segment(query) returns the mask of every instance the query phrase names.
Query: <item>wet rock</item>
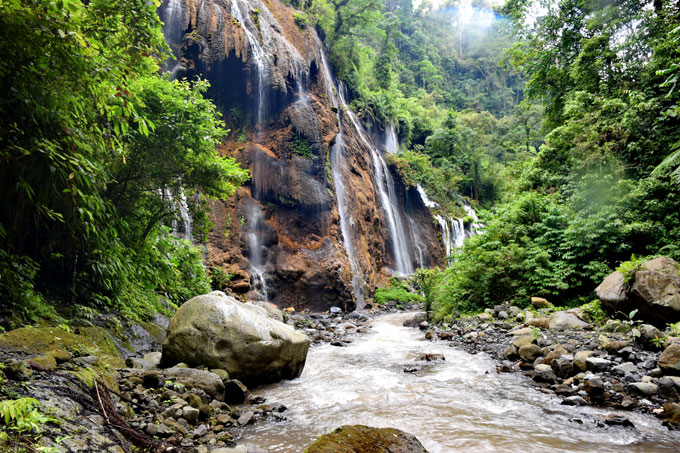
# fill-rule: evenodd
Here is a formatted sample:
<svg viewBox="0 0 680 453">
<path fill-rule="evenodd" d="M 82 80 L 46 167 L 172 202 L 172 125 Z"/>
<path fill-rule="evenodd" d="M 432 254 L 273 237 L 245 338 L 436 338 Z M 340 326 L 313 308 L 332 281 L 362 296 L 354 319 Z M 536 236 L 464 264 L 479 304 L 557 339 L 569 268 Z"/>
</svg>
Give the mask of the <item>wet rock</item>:
<svg viewBox="0 0 680 453">
<path fill-rule="evenodd" d="M 217 375 L 224 381 L 229 380 L 229 375 L 227 371 L 222 369 L 210 369 L 210 373 L 211 372 Z"/>
<path fill-rule="evenodd" d="M 427 314 L 424 312 L 419 312 L 414 314 L 409 318 L 403 322 L 403 326 L 408 327 L 416 327 L 422 322 L 426 321 L 427 319 Z"/>
<path fill-rule="evenodd" d="M 336 453 L 359 452 L 384 453 L 428 453 L 415 436 L 393 428 L 375 428 L 359 425 L 345 425 L 328 434 L 323 435 L 306 450 L 307 453 Z"/>
<path fill-rule="evenodd" d="M 670 428 L 674 429 L 678 429 L 680 426 L 680 404 L 674 403 L 667 403 L 663 405 L 664 413 L 663 411 L 664 421 L 664 425 Z"/>
<path fill-rule="evenodd" d="M 196 408 L 189 406 L 185 406 L 182 410 L 182 417 L 192 424 L 198 421 L 200 413 L 200 410 Z"/>
<path fill-rule="evenodd" d="M 201 437 L 207 434 L 208 433 L 208 429 L 205 424 L 200 424 L 196 429 L 192 431 L 192 435 L 196 438 Z"/>
<path fill-rule="evenodd" d="M 663 343 L 665 339 L 666 335 L 654 326 L 650 324 L 642 324 L 639 328 L 640 334 L 639 341 L 646 347 L 650 349 L 658 349 Z"/>
<path fill-rule="evenodd" d="M 149 388 L 159 388 L 163 387 L 165 383 L 165 379 L 158 371 L 154 370 L 149 370 L 144 373 L 143 378 L 143 383 L 144 387 Z"/>
<path fill-rule="evenodd" d="M 613 313 L 627 309 L 628 296 L 626 290 L 625 276 L 620 271 L 615 271 L 605 278 L 601 284 L 595 289 L 595 294 L 601 302 L 603 308 L 609 312 Z"/>
<path fill-rule="evenodd" d="M 532 362 L 538 357 L 542 355 L 542 349 L 537 345 L 533 344 L 529 344 L 523 346 L 519 348 L 518 353 L 521 358 L 526 361 Z"/>
<path fill-rule="evenodd" d="M 531 335 L 533 331 L 534 330 L 528 327 L 524 327 L 526 328 L 522 328 L 510 331 L 509 334 L 515 336 L 524 336 Z"/>
<path fill-rule="evenodd" d="M 581 319 L 582 313 L 580 309 L 570 309 L 572 310 L 559 311 L 552 314 L 549 319 L 549 325 L 550 329 L 562 330 L 575 329 L 587 329 L 592 327 L 587 323 Z"/>
<path fill-rule="evenodd" d="M 636 373 L 639 371 L 637 367 L 631 362 L 626 362 L 619 365 L 613 367 L 612 370 L 615 374 L 622 376 L 626 375 L 628 373 Z"/>
<path fill-rule="evenodd" d="M 563 399 L 561 404 L 571 406 L 587 406 L 588 404 L 586 400 L 579 396 L 574 395 L 576 396 L 571 396 L 564 399 Z"/>
<path fill-rule="evenodd" d="M 663 351 L 659 357 L 658 362 L 659 367 L 665 372 L 672 374 L 680 374 L 680 344 L 676 343 L 672 343 Z"/>
<path fill-rule="evenodd" d="M 424 354 L 418 357 L 417 360 L 420 361 L 434 362 L 445 361 L 445 358 L 443 354 L 427 353 L 429 354 Z"/>
<path fill-rule="evenodd" d="M 57 365 L 56 361 L 53 356 L 47 355 L 41 355 L 28 359 L 26 362 L 30 367 L 38 371 L 47 372 L 51 372 L 56 370 Z"/>
<path fill-rule="evenodd" d="M 425 330 L 429 327 L 429 323 L 427 321 L 423 321 L 419 323 L 418 326 L 420 330 Z"/>
<path fill-rule="evenodd" d="M 583 383 L 584 383 L 584 388 L 590 397 L 596 399 L 601 398 L 605 391 L 605 387 L 603 379 L 597 375 L 590 374 L 585 376 Z"/>
<path fill-rule="evenodd" d="M 215 415 L 216 411 L 217 410 L 213 407 L 207 404 L 202 404 L 199 408 L 200 415 L 200 419 L 205 420 Z"/>
<path fill-rule="evenodd" d="M 597 371 L 595 372 L 604 371 L 610 367 L 612 361 L 597 357 L 587 357 L 585 361 L 586 370 Z"/>
<path fill-rule="evenodd" d="M 613 354 L 624 348 L 629 346 L 631 342 L 614 340 L 604 335 L 599 335 L 598 339 L 601 348 L 608 352 L 608 353 Z"/>
<path fill-rule="evenodd" d="M 246 401 L 248 397 L 249 393 L 248 389 L 243 383 L 236 379 L 234 379 L 224 382 L 225 392 L 225 402 L 228 404 L 240 404 Z"/>
<path fill-rule="evenodd" d="M 620 415 L 613 415 L 613 414 L 605 417 L 603 420 L 606 425 L 613 426 L 633 427 L 634 429 L 634 424 L 627 418 Z"/>
<path fill-rule="evenodd" d="M 680 321 L 680 266 L 673 259 L 666 257 L 658 257 L 643 264 L 642 269 L 635 273 L 634 280 L 628 296 L 634 301 L 640 317 L 655 324 L 664 325 L 670 322 Z"/>
<path fill-rule="evenodd" d="M 247 383 L 261 384 L 297 377 L 302 372 L 309 346 L 309 338 L 291 327 L 267 317 L 265 309 L 243 303 L 218 291 L 209 294 L 195 297 L 182 305 L 173 318 L 168 329 L 168 335 L 163 345 L 163 363 L 182 361 L 192 364 L 224 369 L 232 377 Z"/>
<path fill-rule="evenodd" d="M 353 319 L 365 322 L 371 319 L 367 315 L 366 314 L 355 311 L 354 311 L 349 314 L 350 319 Z"/>
<path fill-rule="evenodd" d="M 249 301 L 247 304 L 253 305 L 264 309 L 268 317 L 275 320 L 284 323 L 284 317 L 283 313 L 276 305 L 269 302 L 263 301 Z"/>
<path fill-rule="evenodd" d="M 556 346 L 544 356 L 543 364 L 544 363 L 552 367 L 552 362 L 563 355 L 569 354 L 567 350 L 561 346 Z"/>
<path fill-rule="evenodd" d="M 28 366 L 25 363 L 12 359 L 7 361 L 5 365 L 6 365 L 4 372 L 8 378 L 13 380 L 24 381 L 30 379 L 33 374 L 33 370 Z"/>
<path fill-rule="evenodd" d="M 532 297 L 531 299 L 531 303 L 533 307 L 538 309 L 543 308 L 554 308 L 554 305 L 547 300 L 547 299 L 539 297 Z"/>
<path fill-rule="evenodd" d="M 253 412 L 251 411 L 247 411 L 239 417 L 237 421 L 239 425 L 244 426 L 246 425 L 254 422 L 254 418 L 255 416 Z"/>
<path fill-rule="evenodd" d="M 513 346 L 514 346 L 519 349 L 520 348 L 527 345 L 536 344 L 537 340 L 534 338 L 530 336 L 521 336 L 519 337 L 513 341 Z"/>
<path fill-rule="evenodd" d="M 631 384 L 630 383 L 630 388 L 636 393 L 645 396 L 649 396 L 647 397 L 653 396 L 657 394 L 658 389 L 657 385 L 652 383 L 646 382 L 636 382 Z"/>
<path fill-rule="evenodd" d="M 590 357 L 593 353 L 593 351 L 579 351 L 575 353 L 573 363 L 575 367 L 582 371 L 586 371 L 587 367 L 586 366 L 586 359 Z"/>
<path fill-rule="evenodd" d="M 569 354 L 565 354 L 553 360 L 551 365 L 556 375 L 562 378 L 567 378 L 573 375 L 575 370 L 573 361 L 575 356 Z"/>
<path fill-rule="evenodd" d="M 674 376 L 664 376 L 659 379 L 658 384 L 658 394 L 663 398 L 670 401 L 680 401 L 680 377 Z"/>
<path fill-rule="evenodd" d="M 509 360 L 515 360 L 519 357 L 517 349 L 514 345 L 510 345 L 504 350 L 503 355 L 504 359 Z"/>
<path fill-rule="evenodd" d="M 532 372 L 531 377 L 534 381 L 538 382 L 547 383 L 553 383 L 557 381 L 557 377 L 550 366 L 545 364 L 540 364 L 535 366 L 535 370 Z"/>
<path fill-rule="evenodd" d="M 134 368 L 139 369 L 148 370 L 152 368 L 151 364 L 150 364 L 146 361 L 138 357 L 128 357 L 125 361 L 125 365 L 130 368 Z"/>
<path fill-rule="evenodd" d="M 198 388 L 203 390 L 212 397 L 221 401 L 224 397 L 225 386 L 221 379 L 215 374 L 207 371 L 188 368 L 173 367 L 162 371 L 167 379 L 179 382 L 188 388 Z"/>
<path fill-rule="evenodd" d="M 190 394 L 186 397 L 186 401 L 188 404 L 190 406 L 197 409 L 203 404 L 203 400 L 202 399 L 199 395 L 195 394 Z"/>
</svg>

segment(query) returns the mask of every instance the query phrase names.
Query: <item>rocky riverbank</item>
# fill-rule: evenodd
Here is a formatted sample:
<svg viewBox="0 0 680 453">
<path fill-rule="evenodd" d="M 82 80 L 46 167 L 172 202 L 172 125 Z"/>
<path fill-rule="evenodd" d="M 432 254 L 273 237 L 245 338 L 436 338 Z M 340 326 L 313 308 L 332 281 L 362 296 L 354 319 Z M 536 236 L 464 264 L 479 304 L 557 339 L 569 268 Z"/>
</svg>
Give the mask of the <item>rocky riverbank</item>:
<svg viewBox="0 0 680 453">
<path fill-rule="evenodd" d="M 169 368 L 161 368 L 162 326 L 168 326 L 166 319 L 153 329 L 155 336 L 144 335 L 140 326 L 133 324 L 117 333 L 109 327 L 85 328 L 62 326 L 18 329 L 0 336 L 0 388 L 3 400 L 34 398 L 43 418 L 38 429 L 30 429 L 6 440 L 4 447 L 12 451 L 23 448 L 29 451 L 40 446 L 57 451 L 86 452 L 97 451 L 126 452 L 135 447 L 150 448 L 158 451 L 207 452 L 257 452 L 261 450 L 233 442 L 245 426 L 265 420 L 286 420 L 287 407 L 252 395 L 246 386 L 223 369 L 193 368 L 181 363 Z M 375 315 L 388 311 L 411 309 L 416 307 L 378 307 L 359 312 L 346 313 L 336 307 L 325 313 L 283 313 L 268 306 L 269 315 L 307 334 L 314 344 L 328 343 L 340 347 L 351 343 L 354 337 L 368 331 L 368 324 Z M 124 346 L 120 338 L 147 338 Z"/>
<path fill-rule="evenodd" d="M 680 338 L 672 336 L 672 332 L 663 332 L 651 325 L 628 321 L 609 320 L 599 325 L 582 309 L 561 310 L 553 307 L 546 301 L 536 298 L 534 310 L 522 310 L 516 306 L 499 305 L 478 315 L 461 317 L 441 326 L 433 327 L 422 319 L 415 319 L 411 324 L 418 324 L 425 332 L 426 338 L 433 341 L 446 341 L 471 353 L 486 353 L 498 360 L 498 371 L 524 373 L 543 391 L 555 393 L 565 405 L 588 405 L 619 408 L 653 414 L 664 419 L 664 424 L 674 430 L 680 426 Z M 617 417 L 604 423 L 630 425 L 628 420 Z"/>
</svg>

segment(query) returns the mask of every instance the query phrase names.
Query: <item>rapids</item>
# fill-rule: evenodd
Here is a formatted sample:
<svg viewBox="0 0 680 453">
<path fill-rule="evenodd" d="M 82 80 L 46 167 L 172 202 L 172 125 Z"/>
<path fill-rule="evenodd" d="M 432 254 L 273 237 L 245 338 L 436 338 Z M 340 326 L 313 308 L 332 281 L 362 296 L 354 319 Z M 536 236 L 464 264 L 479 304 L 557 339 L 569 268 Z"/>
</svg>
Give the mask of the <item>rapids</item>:
<svg viewBox="0 0 680 453">
<path fill-rule="evenodd" d="M 306 367 L 300 378 L 257 389 L 256 394 L 266 397 L 268 403 L 287 405 L 287 421 L 259 421 L 245 430 L 238 442 L 252 444 L 271 452 L 299 453 L 319 436 L 344 424 L 364 424 L 377 427 L 395 427 L 416 435 L 430 453 L 497 451 L 548 452 L 675 452 L 678 448 L 678 436 L 664 428 L 656 418 L 636 413 L 586 407 L 563 407 L 556 396 L 540 392 L 521 374 L 496 374 L 494 361 L 485 354 L 472 355 L 450 347 L 444 342 L 427 342 L 418 329 L 402 327 L 402 322 L 413 314 L 390 314 L 373 320 L 371 332 L 358 337 L 348 347 L 320 346 L 309 351 Z M 404 368 L 415 365 L 418 356 L 425 353 L 444 353 L 445 361 L 436 363 L 420 362 L 421 370 L 414 373 L 404 373 Z M 608 427 L 597 421 L 609 414 L 619 414 L 631 420 L 637 428 Z"/>
</svg>

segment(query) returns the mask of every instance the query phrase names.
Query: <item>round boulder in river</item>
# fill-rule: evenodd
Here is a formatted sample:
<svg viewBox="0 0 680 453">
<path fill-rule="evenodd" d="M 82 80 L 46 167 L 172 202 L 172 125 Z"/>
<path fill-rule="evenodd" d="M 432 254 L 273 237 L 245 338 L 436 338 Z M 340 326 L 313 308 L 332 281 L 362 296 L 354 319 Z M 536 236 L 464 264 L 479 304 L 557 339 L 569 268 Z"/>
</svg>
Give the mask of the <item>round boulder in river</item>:
<svg viewBox="0 0 680 453">
<path fill-rule="evenodd" d="M 169 325 L 167 337 L 163 345 L 163 364 L 171 366 L 182 361 L 192 366 L 202 366 L 226 370 L 231 378 L 240 380 L 250 386 L 275 382 L 284 379 L 292 379 L 298 377 L 303 370 L 309 346 L 309 340 L 307 336 L 291 327 L 268 317 L 264 309 L 250 304 L 244 304 L 218 290 L 208 294 L 195 297 L 182 305 L 178 310 Z"/>
<path fill-rule="evenodd" d="M 427 451 L 414 435 L 402 431 L 394 428 L 376 428 L 360 425 L 345 425 L 328 434 L 323 435 L 307 449 L 304 453 L 427 453 Z"/>
</svg>

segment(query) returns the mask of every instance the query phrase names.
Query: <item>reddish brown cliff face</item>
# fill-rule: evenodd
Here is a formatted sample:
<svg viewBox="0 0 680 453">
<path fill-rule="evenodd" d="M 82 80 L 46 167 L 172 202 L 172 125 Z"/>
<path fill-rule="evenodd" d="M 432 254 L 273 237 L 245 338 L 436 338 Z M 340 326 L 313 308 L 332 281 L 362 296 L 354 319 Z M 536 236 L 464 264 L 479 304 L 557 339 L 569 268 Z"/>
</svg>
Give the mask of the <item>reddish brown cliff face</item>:
<svg viewBox="0 0 680 453">
<path fill-rule="evenodd" d="M 215 226 L 209 235 L 207 246 L 209 265 L 220 266 L 235 275 L 231 289 L 247 298 L 266 298 L 280 306 L 324 310 L 331 306 L 353 309 L 356 302 L 352 285 L 352 269 L 343 240 L 334 179 L 331 169 L 330 153 L 339 131 L 338 117 L 343 118 L 343 164 L 340 169 L 345 187 L 346 207 L 356 259 L 365 294 L 370 294 L 377 285 L 384 284 L 394 268 L 393 250 L 369 150 L 355 129 L 333 103 L 336 94 L 329 92 L 323 64 L 321 43 L 312 29 L 300 29 L 294 22 L 292 10 L 276 0 L 174 0 L 173 11 L 165 3 L 158 12 L 166 23 L 166 37 L 179 36 L 171 45 L 179 57 L 176 72 L 189 77 L 201 76 L 210 80 L 212 87 L 209 93 L 221 110 L 232 133 L 220 149 L 223 154 L 236 157 L 251 173 L 251 180 L 230 200 L 213 203 L 212 220 Z M 412 244 L 401 245 L 411 249 L 412 259 L 428 266 L 442 265 L 443 251 L 429 212 L 415 190 L 407 190 L 396 180 L 395 189 L 403 215 L 410 219 L 406 228 L 415 229 L 411 237 L 421 238 L 420 251 Z M 180 16 L 171 21 L 166 17 L 169 12 Z M 169 25 L 178 28 L 170 34 Z"/>
</svg>

